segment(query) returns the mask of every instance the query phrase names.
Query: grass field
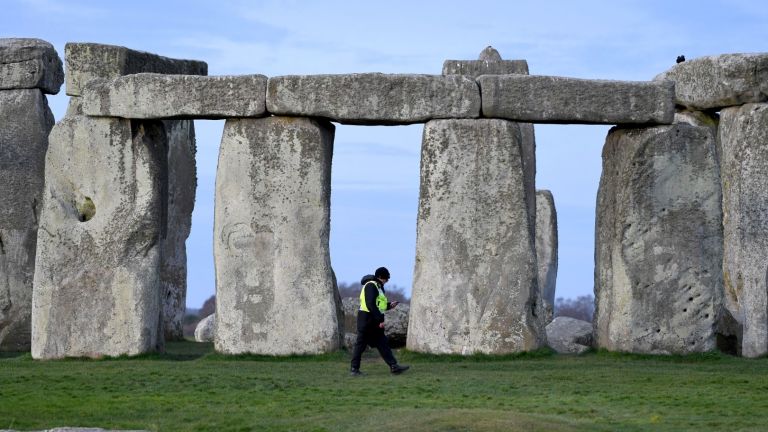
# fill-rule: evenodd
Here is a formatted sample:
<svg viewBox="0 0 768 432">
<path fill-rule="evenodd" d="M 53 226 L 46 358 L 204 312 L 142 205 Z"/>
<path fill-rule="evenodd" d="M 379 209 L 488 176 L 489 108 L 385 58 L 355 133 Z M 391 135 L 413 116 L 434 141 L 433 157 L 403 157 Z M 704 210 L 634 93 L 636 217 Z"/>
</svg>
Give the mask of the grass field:
<svg viewBox="0 0 768 432">
<path fill-rule="evenodd" d="M 362 368 L 368 375 L 358 378 L 348 377 L 348 353 L 303 358 L 227 357 L 213 353 L 211 345 L 182 342 L 169 344 L 168 353 L 127 359 L 34 361 L 27 355 L 0 354 L 0 429 L 40 429 L 61 426 L 86 426 L 121 429 L 182 430 L 420 431 L 425 430 L 470 431 L 523 430 L 561 431 L 668 430 L 723 431 L 768 430 L 768 359 L 745 359 L 716 354 L 682 357 L 657 357 L 594 353 L 578 356 L 560 356 L 545 352 L 503 357 L 440 357 L 398 352 L 400 361 L 413 367 L 401 376 L 391 376 L 380 358 L 367 352 Z"/>
</svg>

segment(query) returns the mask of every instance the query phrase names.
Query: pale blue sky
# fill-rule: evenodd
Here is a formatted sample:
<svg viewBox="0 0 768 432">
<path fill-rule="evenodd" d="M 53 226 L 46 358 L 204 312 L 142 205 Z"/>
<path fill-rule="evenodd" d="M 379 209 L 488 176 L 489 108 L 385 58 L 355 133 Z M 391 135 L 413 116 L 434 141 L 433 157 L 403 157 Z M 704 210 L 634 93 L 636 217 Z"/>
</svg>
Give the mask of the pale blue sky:
<svg viewBox="0 0 768 432">
<path fill-rule="evenodd" d="M 648 80 L 672 66 L 679 53 L 689 58 L 723 53 L 768 51 L 768 7 L 760 0 L 714 1 L 594 1 L 389 1 L 385 2 L 339 1 L 155 1 L 133 0 L 129 2 L 43 0 L 4 0 L 0 17 L 0 37 L 37 37 L 51 42 L 63 58 L 65 42 L 94 42 L 119 45 L 172 57 L 206 60 L 211 75 L 260 73 L 266 75 L 371 72 L 440 74 L 444 59 L 474 59 L 487 44 L 496 47 L 505 59 L 527 59 L 531 74 L 607 79 Z M 383 264 L 393 273 L 392 283 L 410 289 L 414 262 L 421 126 L 393 127 L 337 126 L 332 185 L 331 261 L 340 281 L 352 281 Z M 556 296 L 572 297 L 593 293 L 594 208 L 601 167 L 601 151 L 608 126 L 537 126 L 537 188 L 553 190 L 560 225 L 560 256 Z M 198 194 L 188 246 L 189 266 L 188 306 L 197 307 L 215 291 L 212 252 L 213 195 L 217 155 L 223 121 L 197 121 Z M 63 92 L 48 98 L 57 120 L 64 115 L 67 98 Z"/>
</svg>

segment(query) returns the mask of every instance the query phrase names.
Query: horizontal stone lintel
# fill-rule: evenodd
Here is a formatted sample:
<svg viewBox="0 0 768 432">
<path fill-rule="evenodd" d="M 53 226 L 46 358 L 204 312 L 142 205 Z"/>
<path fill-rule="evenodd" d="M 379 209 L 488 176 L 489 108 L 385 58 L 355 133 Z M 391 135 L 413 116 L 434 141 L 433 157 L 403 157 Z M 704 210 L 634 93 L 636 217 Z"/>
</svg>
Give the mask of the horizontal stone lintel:
<svg viewBox="0 0 768 432">
<path fill-rule="evenodd" d="M 195 60 L 174 59 L 146 52 L 134 50 L 125 47 L 92 43 L 67 43 L 65 47 L 66 77 L 66 94 L 70 96 L 80 96 L 86 84 L 94 78 L 111 79 L 119 76 L 143 73 L 178 74 L 189 75 L 207 75 L 207 63 Z"/>
<path fill-rule="evenodd" d="M 38 88 L 49 94 L 57 94 L 64 80 L 62 62 L 54 48 L 51 44 L 43 40 L 31 38 L 0 38 L 0 90 L 8 90 Z"/>
<path fill-rule="evenodd" d="M 389 125 L 423 123 L 432 119 L 463 118 L 477 118 L 480 114 L 480 93 L 476 81 L 470 77 L 455 75 L 450 76 L 407 74 L 360 73 L 333 75 L 295 75 L 269 78 L 266 97 L 267 109 L 270 113 L 277 115 L 317 117 L 344 124 L 369 125 Z"/>
<path fill-rule="evenodd" d="M 508 75 L 485 75 L 477 78 L 482 93 L 482 116 L 535 123 L 578 124 L 672 124 L 675 110 L 674 97 L 674 83 L 666 81 L 650 82 L 595 80 L 550 76 L 524 75 L 510 74 Z"/>
<path fill-rule="evenodd" d="M 182 75 L 169 75 L 148 73 L 121 76 L 110 80 L 93 80 L 87 84 L 83 93 L 83 111 L 86 115 L 143 119 L 216 119 L 246 117 L 263 117 L 267 115 L 265 104 L 266 87 L 268 78 L 262 75 L 216 76 Z"/>
</svg>

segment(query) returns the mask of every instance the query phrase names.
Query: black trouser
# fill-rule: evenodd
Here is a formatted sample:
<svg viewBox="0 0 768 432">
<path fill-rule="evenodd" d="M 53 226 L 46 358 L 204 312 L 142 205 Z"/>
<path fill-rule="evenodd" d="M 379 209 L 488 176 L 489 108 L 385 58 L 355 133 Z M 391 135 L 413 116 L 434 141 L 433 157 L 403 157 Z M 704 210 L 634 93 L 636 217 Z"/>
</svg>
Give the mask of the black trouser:
<svg viewBox="0 0 768 432">
<path fill-rule="evenodd" d="M 354 349 L 351 364 L 351 369 L 360 369 L 361 357 L 367 345 L 376 348 L 385 362 L 391 367 L 398 364 L 389 346 L 383 329 L 376 327 L 374 328 L 358 328 L 357 338 Z"/>
</svg>

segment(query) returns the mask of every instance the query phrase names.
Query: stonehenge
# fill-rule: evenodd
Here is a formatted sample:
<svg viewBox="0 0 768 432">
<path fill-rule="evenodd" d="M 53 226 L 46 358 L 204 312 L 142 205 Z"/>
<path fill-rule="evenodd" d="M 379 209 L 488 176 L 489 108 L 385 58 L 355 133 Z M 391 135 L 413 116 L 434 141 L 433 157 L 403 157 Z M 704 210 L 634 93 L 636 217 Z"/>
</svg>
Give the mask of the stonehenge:
<svg viewBox="0 0 768 432">
<path fill-rule="evenodd" d="M 196 186 L 194 119 L 225 119 L 216 182 L 214 237 L 217 301 L 213 339 L 217 352 L 274 355 L 313 354 L 335 351 L 344 344 L 344 318 L 329 251 L 331 175 L 335 125 L 423 125 L 414 278 L 406 344 L 409 350 L 441 354 L 507 354 L 547 346 L 546 326 L 552 319 L 557 263 L 557 221 L 552 194 L 536 189 L 535 123 L 611 124 L 603 151 L 603 169 L 596 204 L 594 346 L 610 350 L 662 354 L 683 354 L 716 350 L 752 357 L 768 354 L 768 203 L 761 188 L 768 180 L 768 54 L 729 54 L 688 60 L 644 83 L 530 75 L 526 60 L 504 60 L 491 46 L 483 50 L 477 60 L 445 60 L 441 75 L 360 73 L 332 75 L 208 76 L 206 62 L 174 59 L 122 47 L 89 43 L 69 43 L 65 49 L 66 77 L 53 46 L 38 39 L 0 39 L 0 227 L 0 350 L 29 350 L 35 359 L 129 355 L 161 350 L 165 340 L 180 339 L 186 289 L 186 249 Z M 67 114 L 55 124 L 44 94 L 56 94 L 64 81 L 70 99 Z M 585 341 L 566 350 L 585 351 Z"/>
<path fill-rule="evenodd" d="M 0 351 L 29 351 L 31 342 L 31 317 L 33 282 L 38 227 L 44 182 L 45 155 L 48 148 L 48 135 L 54 124 L 53 115 L 47 103 L 46 94 L 57 94 L 63 81 L 62 63 L 52 45 L 39 39 L 0 39 L 0 195 L 2 199 L 0 203 Z"/>
</svg>

